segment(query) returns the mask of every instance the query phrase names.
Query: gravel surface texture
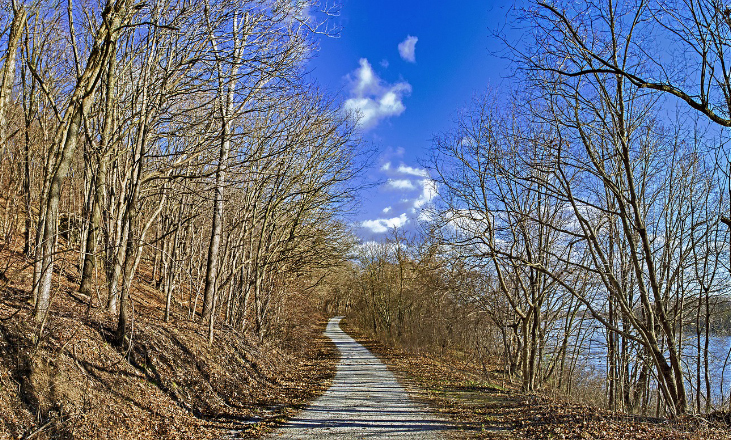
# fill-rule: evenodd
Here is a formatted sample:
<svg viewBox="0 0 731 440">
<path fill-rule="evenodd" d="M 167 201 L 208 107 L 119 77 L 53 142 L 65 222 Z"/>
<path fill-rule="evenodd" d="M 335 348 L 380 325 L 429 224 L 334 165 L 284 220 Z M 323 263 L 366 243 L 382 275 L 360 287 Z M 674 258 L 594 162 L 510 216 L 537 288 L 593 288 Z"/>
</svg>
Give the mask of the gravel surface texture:
<svg viewBox="0 0 731 440">
<path fill-rule="evenodd" d="M 424 439 L 440 439 L 450 427 L 448 423 L 429 412 L 427 408 L 412 401 L 393 375 L 376 356 L 340 329 L 339 324 L 341 317 L 335 317 L 329 321 L 325 334 L 333 340 L 341 355 L 333 383 L 326 393 L 316 400 L 304 411 L 274 432 L 270 438 L 275 439 L 385 439 L 391 438 Z"/>
</svg>

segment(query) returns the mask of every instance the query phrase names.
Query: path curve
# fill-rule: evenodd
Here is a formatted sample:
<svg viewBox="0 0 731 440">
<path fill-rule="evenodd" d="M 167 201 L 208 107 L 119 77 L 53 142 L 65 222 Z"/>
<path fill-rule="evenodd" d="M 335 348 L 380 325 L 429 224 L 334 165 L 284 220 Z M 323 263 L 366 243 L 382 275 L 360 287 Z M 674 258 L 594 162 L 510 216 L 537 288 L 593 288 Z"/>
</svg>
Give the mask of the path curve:
<svg viewBox="0 0 731 440">
<path fill-rule="evenodd" d="M 329 321 L 325 334 L 336 344 L 341 356 L 332 386 L 306 409 L 272 434 L 271 439 L 332 439 L 354 438 L 383 439 L 393 438 L 422 439 L 439 439 L 450 426 L 432 414 L 424 407 L 413 402 L 384 364 L 368 350 L 340 329 L 339 324 L 342 317 L 335 317 Z"/>
</svg>

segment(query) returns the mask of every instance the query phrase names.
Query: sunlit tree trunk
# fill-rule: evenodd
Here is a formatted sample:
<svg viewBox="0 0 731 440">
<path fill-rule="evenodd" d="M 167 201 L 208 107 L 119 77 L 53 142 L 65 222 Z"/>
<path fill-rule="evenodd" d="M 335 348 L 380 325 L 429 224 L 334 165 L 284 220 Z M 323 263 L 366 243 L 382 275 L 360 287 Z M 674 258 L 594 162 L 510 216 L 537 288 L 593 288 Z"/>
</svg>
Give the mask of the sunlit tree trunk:
<svg viewBox="0 0 731 440">
<path fill-rule="evenodd" d="M 102 15 L 102 23 L 94 38 L 94 44 L 85 68 L 79 79 L 64 116 L 54 138 L 54 154 L 56 159 L 50 174 L 48 191 L 45 202 L 45 215 L 42 238 L 40 242 L 40 254 L 41 268 L 38 291 L 34 314 L 36 321 L 43 321 L 50 307 L 52 274 L 55 256 L 55 249 L 61 186 L 65 178 L 77 146 L 82 119 L 89 109 L 94 98 L 99 76 L 111 58 L 115 56 L 115 42 L 118 37 L 121 23 L 126 20 L 130 9 L 131 0 L 119 0 L 113 3 L 108 2 Z"/>
</svg>

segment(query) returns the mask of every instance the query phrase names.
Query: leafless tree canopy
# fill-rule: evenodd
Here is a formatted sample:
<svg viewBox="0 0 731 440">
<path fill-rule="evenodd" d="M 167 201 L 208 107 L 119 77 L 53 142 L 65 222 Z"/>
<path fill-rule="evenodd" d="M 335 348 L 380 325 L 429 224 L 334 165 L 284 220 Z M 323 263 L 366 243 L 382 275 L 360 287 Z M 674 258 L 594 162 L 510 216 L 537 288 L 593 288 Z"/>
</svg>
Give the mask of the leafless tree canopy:
<svg viewBox="0 0 731 440">
<path fill-rule="evenodd" d="M 153 271 L 144 275 L 164 294 L 167 305 L 163 319 L 200 317 L 208 327 L 211 344 L 218 328 L 255 332 L 261 339 L 287 315 L 280 309 L 285 297 L 305 292 L 328 268 L 342 264 L 353 241 L 342 216 L 352 208 L 355 176 L 361 163 L 353 123 L 338 110 L 338 103 L 304 80 L 303 65 L 315 51 L 315 35 L 331 32 L 326 21 L 315 21 L 315 4 L 275 0 L 231 1 L 69 1 L 59 4 L 41 1 L 4 3 L 1 23 L 2 61 L 0 76 L 0 155 L 5 206 L 2 230 L 8 244 L 21 232 L 26 260 L 35 267 L 32 294 L 41 335 L 58 289 L 56 274 L 71 262 L 79 267 L 79 291 L 90 305 L 105 307 L 118 318 L 116 340 L 125 348 L 131 343 L 134 314 L 130 298 L 131 288 L 143 265 Z M 333 11 L 320 11 L 318 18 Z"/>
<path fill-rule="evenodd" d="M 39 336 L 53 313 L 53 300 L 68 273 L 78 274 L 78 297 L 115 317 L 117 343 L 122 350 L 134 343 L 133 285 L 142 278 L 156 289 L 167 304 L 159 319 L 198 321 L 213 344 L 219 331 L 248 332 L 262 339 L 286 332 L 287 306 L 322 291 L 328 311 L 345 313 L 362 328 L 395 343 L 476 361 L 488 375 L 498 365 L 503 379 L 516 382 L 527 392 L 550 388 L 569 395 L 584 395 L 614 410 L 659 415 L 708 412 L 731 403 L 717 368 L 729 354 L 714 352 L 709 341 L 731 330 L 728 129 L 731 125 L 731 11 L 718 0 L 538 1 L 512 11 L 509 20 L 522 36 L 518 41 L 499 35 L 515 68 L 511 90 L 489 90 L 459 113 L 451 130 L 435 136 L 428 165 L 441 199 L 418 234 L 397 230 L 381 243 L 357 244 L 344 219 L 353 206 L 363 153 L 353 121 L 344 116 L 337 101 L 306 80 L 305 64 L 316 51 L 316 36 L 332 31 L 314 2 L 281 0 L 106 0 L 8 1 L 0 4 L 0 189 L 0 244 L 22 249 L 23 265 L 33 271 L 32 303 Z M 18 275 L 2 267 L 0 281 Z"/>
<path fill-rule="evenodd" d="M 601 394 L 587 397 L 614 410 L 659 415 L 708 412 L 730 402 L 721 374 L 727 352 L 714 353 L 708 342 L 727 333 L 724 323 L 729 312 L 729 167 L 726 145 L 730 114 L 728 45 L 731 22 L 727 8 L 715 1 L 532 2 L 511 12 L 508 23 L 521 37 L 517 40 L 500 35 L 515 69 L 511 90 L 490 90 L 460 113 L 451 131 L 434 137 L 430 168 L 440 192 L 440 205 L 424 234 L 411 243 L 396 235 L 383 248 L 367 248 L 355 269 L 357 290 L 355 306 L 364 327 L 392 338 L 395 331 L 411 334 L 411 345 L 436 348 L 417 337 L 427 328 L 447 340 L 458 355 L 498 358 L 506 373 L 528 391 L 554 387 L 570 395 Z M 597 383 L 589 384 L 585 370 L 598 366 Z M 428 297 L 428 312 L 419 311 L 422 295 Z M 592 342 L 602 354 L 591 353 Z"/>
</svg>

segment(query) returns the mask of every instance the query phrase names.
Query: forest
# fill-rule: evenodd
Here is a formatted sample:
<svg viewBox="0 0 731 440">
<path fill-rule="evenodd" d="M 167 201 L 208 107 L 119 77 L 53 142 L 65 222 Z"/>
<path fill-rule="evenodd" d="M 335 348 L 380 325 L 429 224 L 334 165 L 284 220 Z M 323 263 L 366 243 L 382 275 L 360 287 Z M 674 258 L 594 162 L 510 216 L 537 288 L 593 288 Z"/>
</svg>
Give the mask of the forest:
<svg viewBox="0 0 731 440">
<path fill-rule="evenodd" d="M 439 350 L 454 350 L 485 363 L 499 359 L 505 373 L 516 379 L 523 391 L 551 389 L 579 398 L 583 396 L 613 410 L 648 415 L 706 414 L 729 405 L 729 388 L 724 379 L 728 364 L 727 326 L 729 283 L 729 162 L 726 126 L 731 125 L 728 55 L 731 27 L 728 10 L 713 2 L 638 2 L 539 2 L 513 11 L 512 23 L 531 35 L 516 42 L 503 35 L 506 57 L 515 65 L 514 90 L 489 90 L 460 113 L 451 131 L 434 136 L 429 168 L 441 196 L 422 235 L 409 240 L 395 233 L 388 242 L 363 249 L 348 290 L 361 327 L 399 342 Z"/>
<path fill-rule="evenodd" d="M 359 137 L 358 114 L 343 111 L 342 99 L 321 88 L 307 76 L 307 62 L 317 54 L 319 39 L 337 36 L 329 20 L 338 9 L 319 2 L 279 0 L 2 0 L 0 22 L 0 389 L 13 390 L 0 399 L 1 434 L 24 437 L 47 431 L 82 439 L 110 435 L 101 425 L 78 421 L 102 417 L 91 396 L 131 390 L 138 379 L 201 421 L 251 417 L 251 407 L 236 403 L 236 393 L 244 393 L 241 367 L 273 387 L 289 365 L 308 365 L 287 381 L 323 384 L 334 365 L 327 348 L 313 345 L 323 318 L 338 314 L 372 338 L 405 350 L 468 363 L 488 380 L 499 380 L 522 393 L 554 393 L 618 413 L 671 419 L 689 414 L 706 417 L 731 409 L 731 161 L 728 142 L 731 107 L 731 11 L 717 0 L 543 1 L 519 3 L 507 13 L 510 32 L 494 31 L 505 49 L 498 55 L 514 66 L 509 88 L 482 90 L 457 116 L 450 131 L 435 134 L 425 164 L 439 199 L 423 211 L 418 229 L 393 228 L 383 240 L 363 242 L 354 231 L 353 216 L 375 151 Z M 87 398 L 63 390 L 73 381 L 85 383 Z M 134 414 L 124 413 L 125 436 L 136 436 Z M 175 374 L 175 368 L 191 368 L 190 384 Z M 324 366 L 307 363 L 317 355 Z"/>
</svg>

